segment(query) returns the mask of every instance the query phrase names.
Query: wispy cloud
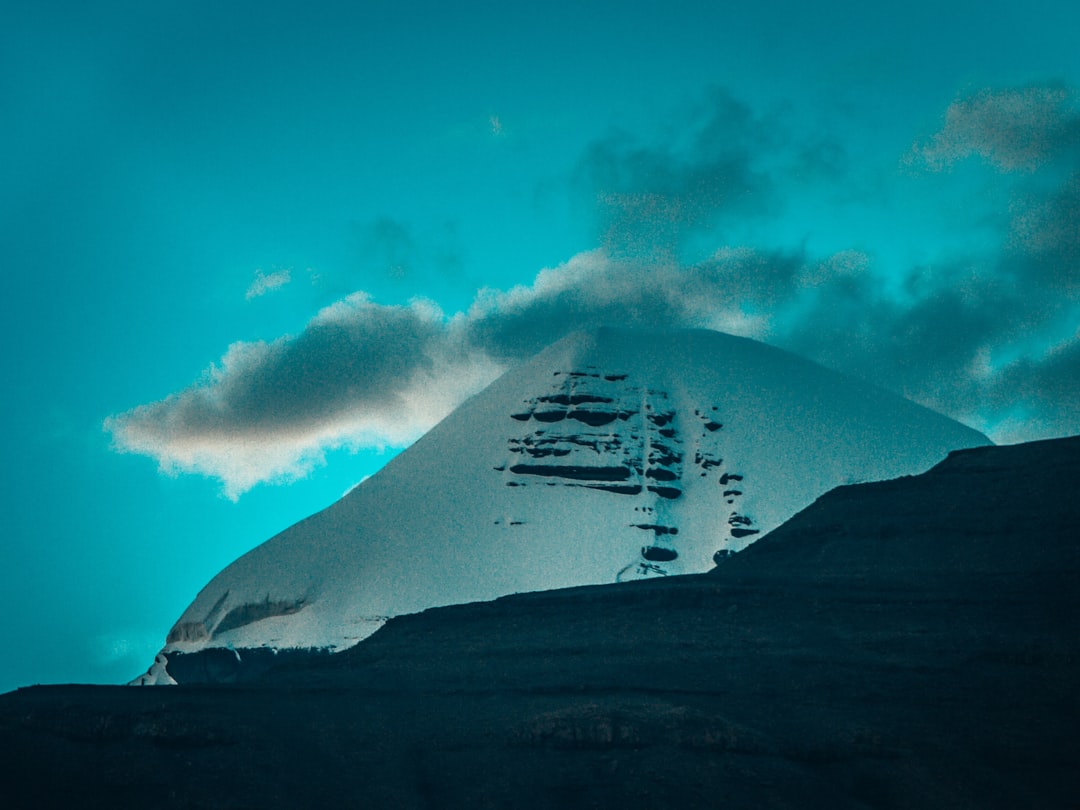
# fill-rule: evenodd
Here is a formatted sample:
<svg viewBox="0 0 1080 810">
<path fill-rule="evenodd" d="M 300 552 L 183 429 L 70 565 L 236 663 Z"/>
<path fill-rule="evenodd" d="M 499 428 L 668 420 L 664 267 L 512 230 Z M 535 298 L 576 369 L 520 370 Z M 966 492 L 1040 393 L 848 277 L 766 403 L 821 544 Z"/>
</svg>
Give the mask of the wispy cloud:
<svg viewBox="0 0 1080 810">
<path fill-rule="evenodd" d="M 578 165 L 578 180 L 594 200 L 600 243 L 612 257 L 665 262 L 677 257 L 689 234 L 721 226 L 725 218 L 766 213 L 774 203 L 774 181 L 758 164 L 764 147 L 780 148 L 777 122 L 761 116 L 722 90 L 713 91 L 702 113 L 689 125 L 675 126 L 662 143 L 645 143 L 626 133 L 616 132 L 589 145 Z"/>
<path fill-rule="evenodd" d="M 113 417 L 106 423 L 119 449 L 153 456 L 167 472 L 196 472 L 220 478 L 233 498 L 261 481 L 287 480 L 305 475 L 331 448 L 407 444 L 506 367 L 570 332 L 608 323 L 708 327 L 764 340 L 897 391 L 1008 441 L 1080 432 L 1080 151 L 1080 144 L 1061 133 L 1076 131 L 1077 117 L 1063 88 L 1051 87 L 982 92 L 951 106 L 943 130 L 926 141 L 909 166 L 933 172 L 972 153 L 991 163 L 994 182 L 1009 184 L 996 243 L 897 273 L 863 250 L 848 250 L 817 257 L 803 249 L 725 246 L 703 259 L 687 259 L 681 247 L 687 239 L 712 234 L 721 246 L 725 225 L 770 209 L 788 166 L 774 154 L 806 155 L 805 145 L 784 144 L 747 109 L 719 93 L 708 115 L 675 146 L 642 146 L 622 137 L 596 142 L 583 158 L 579 173 L 595 194 L 601 246 L 539 273 L 532 283 L 507 290 L 482 289 L 468 309 L 449 316 L 428 300 L 387 307 L 358 292 L 321 311 L 299 334 L 268 342 L 236 343 L 199 381 L 172 396 Z M 380 229 L 380 243 L 404 250 L 410 242 L 397 226 Z M 828 166 L 841 162 L 830 146 Z"/>
<path fill-rule="evenodd" d="M 260 269 L 256 270 L 255 277 L 245 294 L 246 300 L 251 300 L 288 284 L 292 279 L 291 268 L 283 268 L 267 274 Z"/>
<path fill-rule="evenodd" d="M 1043 85 L 999 90 L 984 90 L 970 97 L 957 100 L 947 108 L 944 127 L 927 141 L 916 142 L 909 158 L 935 170 L 943 170 L 972 155 L 977 155 L 1004 172 L 1030 172 L 1061 150 L 1074 147 L 1080 131 L 1075 113 L 1069 114 L 1073 93 L 1067 87 Z"/>
</svg>

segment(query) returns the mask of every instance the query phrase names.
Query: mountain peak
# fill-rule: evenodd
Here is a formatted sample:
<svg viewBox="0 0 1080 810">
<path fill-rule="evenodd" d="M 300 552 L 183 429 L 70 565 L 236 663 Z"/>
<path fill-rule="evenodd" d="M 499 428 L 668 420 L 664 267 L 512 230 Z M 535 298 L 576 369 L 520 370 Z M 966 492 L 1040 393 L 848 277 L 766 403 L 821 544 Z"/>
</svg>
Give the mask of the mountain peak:
<svg viewBox="0 0 1080 810">
<path fill-rule="evenodd" d="M 180 674 L 177 660 L 208 648 L 243 650 L 345 649 L 375 631 L 388 616 L 517 592 L 706 571 L 716 555 L 738 551 L 837 485 L 922 472 L 956 448 L 989 443 L 981 434 L 898 397 L 756 341 L 705 330 L 644 330 L 605 327 L 571 334 L 498 379 L 336 504 L 281 533 L 228 566 L 203 589 L 172 630 L 150 683 Z"/>
</svg>

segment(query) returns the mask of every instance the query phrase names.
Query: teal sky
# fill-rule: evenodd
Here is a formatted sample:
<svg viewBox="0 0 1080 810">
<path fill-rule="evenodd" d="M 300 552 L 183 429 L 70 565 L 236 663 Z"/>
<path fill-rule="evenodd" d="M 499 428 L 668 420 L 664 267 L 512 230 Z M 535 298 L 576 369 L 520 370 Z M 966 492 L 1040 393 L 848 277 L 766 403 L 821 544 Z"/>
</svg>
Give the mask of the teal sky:
<svg viewBox="0 0 1080 810">
<path fill-rule="evenodd" d="M 8 450 L 2 484 L 6 525 L 0 550 L 0 691 L 35 682 L 128 680 L 147 666 L 174 620 L 211 576 L 250 547 L 334 500 L 500 370 L 572 329 L 606 322 L 708 326 L 750 335 L 891 388 L 1008 442 L 1080 432 L 1080 55 L 1080 10 L 1068 2 L 855 4 L 650 2 L 432 3 L 394 2 L 7 3 L 0 15 L 0 295 Z"/>
</svg>

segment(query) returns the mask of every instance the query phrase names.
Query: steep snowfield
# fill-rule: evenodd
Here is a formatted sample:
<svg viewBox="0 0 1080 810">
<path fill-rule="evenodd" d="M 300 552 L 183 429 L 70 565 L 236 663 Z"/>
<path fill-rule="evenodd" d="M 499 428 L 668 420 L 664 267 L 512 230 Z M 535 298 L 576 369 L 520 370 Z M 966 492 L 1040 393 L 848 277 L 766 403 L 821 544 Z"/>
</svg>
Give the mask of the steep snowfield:
<svg viewBox="0 0 1080 810">
<path fill-rule="evenodd" d="M 511 593 L 708 570 L 716 553 L 737 550 L 774 528 L 835 485 L 920 473 L 957 448 L 989 444 L 981 434 L 905 400 L 761 343 L 703 330 L 642 331 L 607 328 L 570 336 L 498 379 L 336 504 L 284 531 L 228 566 L 205 587 L 170 632 L 163 655 L 142 682 L 169 682 L 164 665 L 169 653 L 214 648 L 347 648 L 370 634 L 389 616 Z"/>
</svg>

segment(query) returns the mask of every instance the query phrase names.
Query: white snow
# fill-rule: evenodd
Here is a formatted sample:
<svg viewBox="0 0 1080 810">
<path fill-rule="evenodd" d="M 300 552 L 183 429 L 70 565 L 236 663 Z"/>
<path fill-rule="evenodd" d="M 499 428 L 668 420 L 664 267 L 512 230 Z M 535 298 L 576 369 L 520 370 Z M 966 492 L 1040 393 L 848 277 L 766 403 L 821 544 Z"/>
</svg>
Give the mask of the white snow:
<svg viewBox="0 0 1080 810">
<path fill-rule="evenodd" d="M 716 551 L 741 549 L 836 485 L 919 473 L 941 460 L 949 450 L 990 443 L 982 434 L 893 395 L 758 342 L 704 330 L 627 330 L 607 328 L 569 336 L 500 378 L 332 506 L 282 532 L 224 569 L 202 590 L 174 627 L 163 654 L 211 646 L 345 649 L 374 632 L 388 616 L 513 593 L 710 569 Z"/>
<path fill-rule="evenodd" d="M 143 686 L 162 685 L 177 685 L 177 681 L 167 672 L 167 658 L 164 651 L 157 654 L 153 663 L 146 673 L 131 681 L 129 685 Z"/>
</svg>

